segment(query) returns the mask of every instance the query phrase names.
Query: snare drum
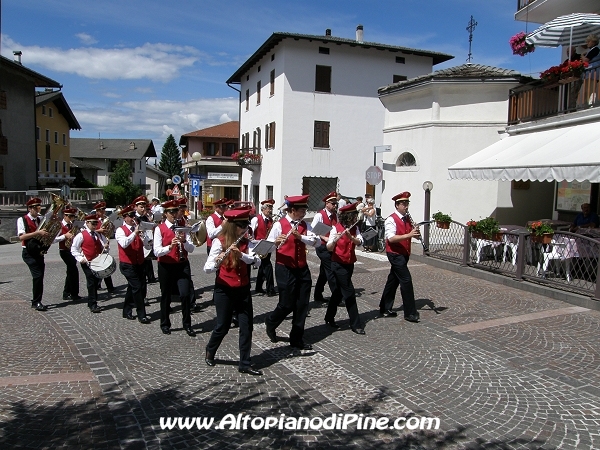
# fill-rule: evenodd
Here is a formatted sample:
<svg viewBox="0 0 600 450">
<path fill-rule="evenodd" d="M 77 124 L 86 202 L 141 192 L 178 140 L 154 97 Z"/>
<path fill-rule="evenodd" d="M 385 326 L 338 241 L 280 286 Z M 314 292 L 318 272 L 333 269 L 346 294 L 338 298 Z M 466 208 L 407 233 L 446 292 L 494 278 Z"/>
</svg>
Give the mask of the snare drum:
<svg viewBox="0 0 600 450">
<path fill-rule="evenodd" d="M 107 254 L 101 254 L 89 262 L 89 266 L 94 276 L 100 279 L 106 278 L 110 276 L 115 272 L 116 268 L 116 263 L 114 259 L 111 255 Z"/>
</svg>

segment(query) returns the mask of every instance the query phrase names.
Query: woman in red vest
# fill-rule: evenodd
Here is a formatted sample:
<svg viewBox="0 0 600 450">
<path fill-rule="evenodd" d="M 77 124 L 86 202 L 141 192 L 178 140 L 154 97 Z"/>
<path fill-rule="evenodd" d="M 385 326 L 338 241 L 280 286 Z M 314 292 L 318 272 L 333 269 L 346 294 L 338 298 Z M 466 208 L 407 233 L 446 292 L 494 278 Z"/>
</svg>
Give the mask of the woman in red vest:
<svg viewBox="0 0 600 450">
<path fill-rule="evenodd" d="M 339 221 L 331 232 L 327 244 L 327 250 L 331 252 L 331 271 L 336 280 L 335 289 L 329 302 L 324 321 L 331 327 L 336 329 L 340 326 L 334 321 L 340 299 L 345 302 L 349 317 L 352 331 L 358 334 L 365 335 L 364 328 L 361 323 L 358 311 L 354 286 L 351 279 L 356 261 L 355 247 L 362 244 L 363 240 L 358 227 L 358 214 L 357 207 L 359 202 L 339 208 Z"/>
<path fill-rule="evenodd" d="M 217 272 L 213 297 L 217 315 L 215 328 L 212 333 L 206 348 L 205 363 L 211 367 L 215 366 L 215 355 L 223 339 L 227 334 L 230 328 L 234 312 L 238 315 L 239 329 L 239 347 L 240 353 L 239 372 L 257 376 L 262 375 L 261 371 L 252 368 L 250 355 L 252 338 L 253 320 L 253 312 L 249 273 L 246 265 L 253 264 L 259 266 L 261 261 L 259 257 L 249 253 L 247 234 L 249 223 L 249 209 L 239 210 L 234 209 L 223 212 L 227 220 L 222 226 L 222 232 L 213 240 L 210 253 L 204 268 L 205 273 Z"/>
</svg>

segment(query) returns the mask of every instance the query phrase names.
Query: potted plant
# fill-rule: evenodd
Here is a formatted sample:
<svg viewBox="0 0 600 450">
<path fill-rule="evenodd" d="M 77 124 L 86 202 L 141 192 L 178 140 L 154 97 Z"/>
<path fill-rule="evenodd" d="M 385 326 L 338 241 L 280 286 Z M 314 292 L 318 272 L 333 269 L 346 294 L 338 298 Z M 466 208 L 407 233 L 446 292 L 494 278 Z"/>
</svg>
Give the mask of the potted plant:
<svg viewBox="0 0 600 450">
<path fill-rule="evenodd" d="M 501 241 L 502 239 L 498 222 L 493 217 L 487 217 L 476 222 L 471 220 L 472 221 L 467 222 L 467 226 L 473 237 L 477 239 L 484 239 L 496 241 Z"/>
<path fill-rule="evenodd" d="M 438 212 L 434 214 L 433 213 L 432 218 L 436 221 L 436 225 L 438 228 L 445 229 L 449 229 L 450 224 L 452 219 L 450 215 L 445 214 L 441 212 Z"/>
<path fill-rule="evenodd" d="M 550 225 L 550 224 L 540 221 L 528 223 L 527 227 L 531 233 L 531 240 L 536 243 L 546 244 L 550 244 L 554 235 L 554 231 Z"/>
<path fill-rule="evenodd" d="M 589 63 L 578 60 L 574 61 L 566 61 L 560 65 L 561 71 L 561 83 L 566 83 L 574 81 L 580 79 L 585 70 Z"/>
<path fill-rule="evenodd" d="M 554 84 L 558 82 L 562 74 L 562 70 L 560 66 L 553 66 L 548 69 L 540 73 L 540 78 L 546 83 L 544 84 L 550 85 Z"/>
<path fill-rule="evenodd" d="M 260 165 L 262 161 L 262 155 L 253 153 L 236 152 L 230 157 L 235 161 L 241 166 L 250 165 Z"/>
<path fill-rule="evenodd" d="M 517 55 L 524 56 L 529 53 L 535 52 L 535 45 L 526 43 L 526 36 L 527 36 L 524 32 L 520 32 L 510 38 L 509 43 L 512 49 L 513 54 Z"/>
</svg>

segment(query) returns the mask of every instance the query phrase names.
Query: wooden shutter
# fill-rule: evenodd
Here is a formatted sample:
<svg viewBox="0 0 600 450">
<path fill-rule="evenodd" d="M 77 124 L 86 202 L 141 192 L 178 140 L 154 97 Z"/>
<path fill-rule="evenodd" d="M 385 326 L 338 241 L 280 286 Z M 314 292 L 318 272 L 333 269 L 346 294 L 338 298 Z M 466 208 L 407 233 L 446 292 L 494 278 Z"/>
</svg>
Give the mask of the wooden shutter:
<svg viewBox="0 0 600 450">
<path fill-rule="evenodd" d="M 329 122 L 319 121 L 314 121 L 314 147 L 321 148 L 329 148 Z"/>
<path fill-rule="evenodd" d="M 331 92 L 331 66 L 324 66 L 316 65 L 315 87 L 315 91 L 320 92 Z"/>
<path fill-rule="evenodd" d="M 275 122 L 272 122 L 269 127 L 269 143 L 270 148 L 275 148 Z"/>
</svg>

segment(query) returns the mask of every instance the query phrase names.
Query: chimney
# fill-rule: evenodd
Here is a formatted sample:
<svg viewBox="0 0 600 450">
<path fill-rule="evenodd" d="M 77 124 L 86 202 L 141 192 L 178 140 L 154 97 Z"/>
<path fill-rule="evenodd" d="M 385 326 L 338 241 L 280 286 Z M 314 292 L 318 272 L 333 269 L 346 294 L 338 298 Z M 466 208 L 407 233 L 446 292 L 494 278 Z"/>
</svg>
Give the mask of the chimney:
<svg viewBox="0 0 600 450">
<path fill-rule="evenodd" d="M 363 25 L 358 25 L 356 29 L 356 41 L 360 43 L 363 43 Z"/>
<path fill-rule="evenodd" d="M 99 150 L 104 150 L 104 145 L 102 141 L 99 143 Z"/>
<path fill-rule="evenodd" d="M 135 143 L 134 142 L 130 142 L 129 146 L 129 150 L 133 151 L 134 150 L 136 149 Z"/>
<path fill-rule="evenodd" d="M 22 65 L 21 59 L 22 53 L 21 51 L 13 51 L 14 59 L 14 61 L 21 65 Z"/>
<path fill-rule="evenodd" d="M 327 28 L 329 29 L 326 29 L 325 35 L 327 36 L 331 36 L 331 29 Z"/>
</svg>

